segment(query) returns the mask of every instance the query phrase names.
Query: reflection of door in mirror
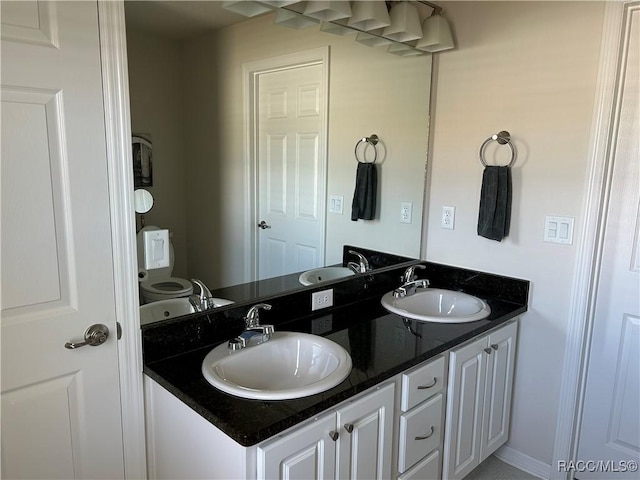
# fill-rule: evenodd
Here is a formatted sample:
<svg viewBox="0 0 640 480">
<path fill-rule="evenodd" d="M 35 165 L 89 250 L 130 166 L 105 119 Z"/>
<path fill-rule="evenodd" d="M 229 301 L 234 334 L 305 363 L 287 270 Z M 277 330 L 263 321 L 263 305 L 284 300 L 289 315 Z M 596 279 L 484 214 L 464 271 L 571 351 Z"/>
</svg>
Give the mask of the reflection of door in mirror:
<svg viewBox="0 0 640 480">
<path fill-rule="evenodd" d="M 256 122 L 257 185 L 258 189 L 257 218 L 269 225 L 259 229 L 256 256 L 258 260 L 258 278 L 262 279 L 297 272 L 324 265 L 324 219 L 326 158 L 322 146 L 324 135 L 322 93 L 322 66 L 318 64 L 308 64 L 259 74 L 255 114 Z"/>
</svg>

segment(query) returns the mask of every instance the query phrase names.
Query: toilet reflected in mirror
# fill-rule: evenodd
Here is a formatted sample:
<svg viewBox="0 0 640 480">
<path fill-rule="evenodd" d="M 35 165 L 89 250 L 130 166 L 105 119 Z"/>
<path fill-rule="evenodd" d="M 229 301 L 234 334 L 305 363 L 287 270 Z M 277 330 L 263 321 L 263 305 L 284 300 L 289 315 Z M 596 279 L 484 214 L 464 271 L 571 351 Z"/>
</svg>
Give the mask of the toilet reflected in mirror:
<svg viewBox="0 0 640 480">
<path fill-rule="evenodd" d="M 175 257 L 173 245 L 169 236 L 169 266 L 161 268 L 145 269 L 145 255 L 153 254 L 150 252 L 145 253 L 144 237 L 144 233 L 149 231 L 160 230 L 159 227 L 150 225 L 142 228 L 137 234 L 138 279 L 140 284 L 141 304 L 176 298 L 187 297 L 193 293 L 193 285 L 190 280 L 171 276 L 173 271 Z"/>
<path fill-rule="evenodd" d="M 145 226 L 144 214 L 150 211 L 154 203 L 153 195 L 145 189 L 135 189 L 134 194 L 134 208 L 140 219 L 140 227 L 137 231 L 137 243 L 138 277 L 140 285 L 140 303 L 143 304 L 175 298 L 187 297 L 193 293 L 193 284 L 187 279 L 172 277 L 175 258 L 174 248 L 169 235 L 169 267 L 145 269 L 145 255 L 149 255 L 153 252 L 145 252 L 144 233 L 161 229 L 156 226 Z"/>
</svg>

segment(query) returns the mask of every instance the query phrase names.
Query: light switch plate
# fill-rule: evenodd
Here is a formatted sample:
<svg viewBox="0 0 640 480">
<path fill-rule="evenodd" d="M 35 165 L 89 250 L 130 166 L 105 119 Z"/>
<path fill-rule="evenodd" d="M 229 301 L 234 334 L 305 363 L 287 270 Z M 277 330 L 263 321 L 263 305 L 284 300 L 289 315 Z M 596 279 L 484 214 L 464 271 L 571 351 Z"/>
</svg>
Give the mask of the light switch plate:
<svg viewBox="0 0 640 480">
<path fill-rule="evenodd" d="M 545 242 L 571 245 L 573 241 L 574 217 L 545 216 L 544 240 Z"/>
<path fill-rule="evenodd" d="M 144 255 L 145 269 L 149 270 L 169 267 L 170 263 L 169 240 L 169 231 L 166 229 L 161 229 L 157 230 L 143 231 L 144 249 Z"/>
<path fill-rule="evenodd" d="M 342 215 L 343 213 L 343 209 L 344 197 L 342 196 L 334 195 L 330 195 L 330 198 L 329 213 L 339 214 Z"/>
</svg>

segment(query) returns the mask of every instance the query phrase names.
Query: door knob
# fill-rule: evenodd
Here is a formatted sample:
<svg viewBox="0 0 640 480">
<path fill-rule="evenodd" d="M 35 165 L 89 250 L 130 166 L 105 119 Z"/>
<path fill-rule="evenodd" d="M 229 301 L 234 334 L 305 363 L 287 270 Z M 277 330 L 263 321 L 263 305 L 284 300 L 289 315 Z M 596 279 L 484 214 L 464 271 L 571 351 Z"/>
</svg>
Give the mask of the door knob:
<svg viewBox="0 0 640 480">
<path fill-rule="evenodd" d="M 84 341 L 75 343 L 76 342 L 66 342 L 64 346 L 68 349 L 74 349 L 82 347 L 88 345 L 93 346 L 97 346 L 101 345 L 106 342 L 109 335 L 109 330 L 107 326 L 102 324 L 94 324 L 89 327 L 85 332 L 84 337 Z"/>
<path fill-rule="evenodd" d="M 259 228 L 263 229 L 267 229 L 271 228 L 271 225 L 268 225 L 263 219 L 258 225 Z"/>
</svg>

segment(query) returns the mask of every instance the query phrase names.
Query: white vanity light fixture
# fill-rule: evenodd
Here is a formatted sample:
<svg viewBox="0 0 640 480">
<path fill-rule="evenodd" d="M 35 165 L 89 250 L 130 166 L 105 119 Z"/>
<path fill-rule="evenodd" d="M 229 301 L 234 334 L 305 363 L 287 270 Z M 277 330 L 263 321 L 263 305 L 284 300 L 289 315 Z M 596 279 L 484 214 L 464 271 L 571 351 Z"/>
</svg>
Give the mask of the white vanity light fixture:
<svg viewBox="0 0 640 480">
<path fill-rule="evenodd" d="M 387 52 L 399 56 L 406 57 L 413 56 L 426 55 L 427 52 L 420 51 L 406 44 L 394 42 L 389 45 Z"/>
<path fill-rule="evenodd" d="M 223 1 L 223 8 L 248 17 L 252 17 L 272 11 L 272 7 L 264 4 L 267 2 L 261 2 L 249 0 L 239 0 L 235 1 Z"/>
<path fill-rule="evenodd" d="M 370 47 L 377 47 L 389 45 L 394 42 L 386 38 L 362 32 L 357 34 L 356 39 L 359 42 Z"/>
<path fill-rule="evenodd" d="M 422 26 L 423 37 L 416 44 L 417 49 L 432 53 L 453 49 L 455 46 L 450 26 L 446 18 L 442 16 L 439 12 L 434 11 L 433 14 L 425 19 Z"/>
<path fill-rule="evenodd" d="M 320 23 L 320 21 L 316 19 L 288 10 L 280 9 L 276 13 L 274 23 L 278 25 L 294 29 L 303 29 Z"/>
<path fill-rule="evenodd" d="M 299 0 L 262 0 L 260 3 L 266 4 L 275 7 L 279 8 L 281 7 L 285 7 L 299 2 Z"/>
<path fill-rule="evenodd" d="M 399 42 L 406 42 L 420 39 L 423 35 L 420 23 L 420 17 L 417 8 L 408 1 L 402 1 L 392 6 L 389 13 L 391 24 L 384 29 L 383 34 L 386 37 Z"/>
<path fill-rule="evenodd" d="M 385 1 L 381 0 L 357 0 L 353 2 L 352 11 L 352 15 L 348 22 L 348 26 L 364 31 L 371 31 L 389 26 L 391 22 L 389 14 L 387 10 Z"/>
<path fill-rule="evenodd" d="M 350 17 L 352 12 L 350 4 L 348 1 L 340 0 L 313 0 L 307 2 L 304 12 L 304 15 L 323 21 L 333 21 L 348 18 Z"/>
<path fill-rule="evenodd" d="M 346 27 L 335 23 L 327 22 L 322 22 L 320 29 L 323 32 L 341 36 L 358 33 L 354 30 Z"/>
</svg>

